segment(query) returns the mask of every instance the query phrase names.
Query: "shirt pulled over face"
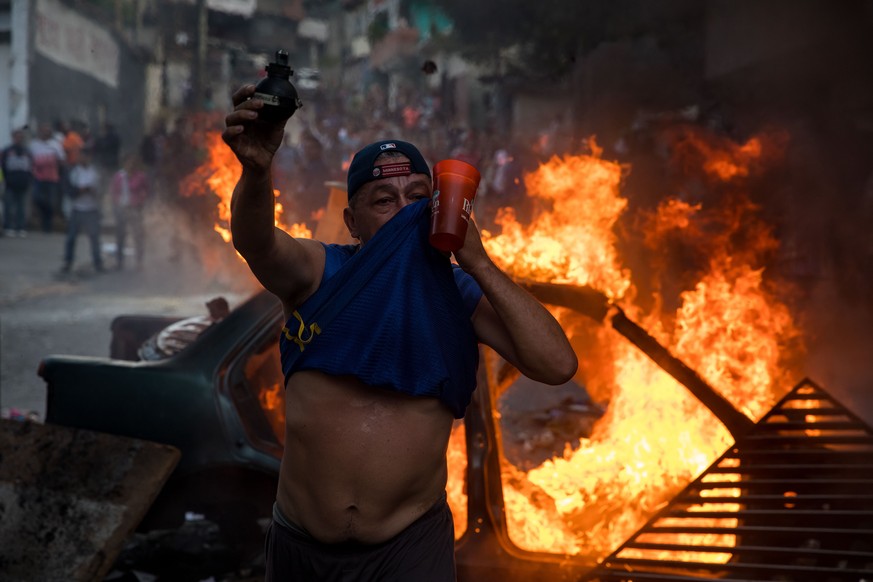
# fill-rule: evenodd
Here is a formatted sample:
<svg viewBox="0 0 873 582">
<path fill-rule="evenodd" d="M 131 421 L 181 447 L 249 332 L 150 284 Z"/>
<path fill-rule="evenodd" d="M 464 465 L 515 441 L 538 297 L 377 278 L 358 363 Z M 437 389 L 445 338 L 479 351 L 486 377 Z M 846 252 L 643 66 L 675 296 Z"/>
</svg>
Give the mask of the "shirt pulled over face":
<svg viewBox="0 0 873 582">
<path fill-rule="evenodd" d="M 419 201 L 402 209 L 365 245 L 355 252 L 345 247 L 328 247 L 324 278 L 318 290 L 294 312 L 287 322 L 280 337 L 282 364 L 286 379 L 299 370 L 316 370 L 333 375 L 352 375 L 365 384 L 414 396 L 437 398 L 458 418 L 462 417 L 475 389 L 478 364 L 478 341 L 470 318 L 482 293 L 471 277 L 451 264 L 448 258 L 429 245 L 429 201 Z"/>
</svg>

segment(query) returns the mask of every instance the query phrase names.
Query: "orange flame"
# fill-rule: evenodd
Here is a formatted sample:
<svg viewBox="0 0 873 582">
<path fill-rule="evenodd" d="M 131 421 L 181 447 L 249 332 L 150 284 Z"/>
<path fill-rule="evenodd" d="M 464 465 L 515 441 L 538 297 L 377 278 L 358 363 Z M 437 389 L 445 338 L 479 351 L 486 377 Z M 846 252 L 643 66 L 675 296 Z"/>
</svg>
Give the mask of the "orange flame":
<svg viewBox="0 0 873 582">
<path fill-rule="evenodd" d="M 222 140 L 220 132 L 207 132 L 206 142 L 207 159 L 182 181 L 181 192 L 187 196 L 204 194 L 203 184 L 207 185 L 210 192 L 218 198 L 217 205 L 218 216 L 213 228 L 226 243 L 231 241 L 230 225 L 230 203 L 234 189 L 242 173 L 242 168 L 232 151 Z M 277 200 L 275 204 L 275 225 L 296 238 L 312 238 L 312 232 L 302 223 L 286 224 L 282 221 L 283 207 Z M 279 191 L 274 189 L 274 197 L 278 196 Z"/>
<path fill-rule="evenodd" d="M 748 177 L 756 173 L 767 160 L 781 156 L 788 136 L 781 131 L 768 131 L 752 137 L 742 144 L 734 142 L 728 137 L 711 133 L 696 126 L 686 125 L 672 131 L 674 143 L 673 147 L 674 161 L 685 168 L 685 173 L 690 174 L 694 168 L 700 168 L 708 178 L 719 181 L 728 182 Z"/>
<path fill-rule="evenodd" d="M 717 457 L 732 441 L 725 428 L 689 392 L 617 334 L 598 331 L 598 341 L 611 344 L 612 361 L 598 364 L 613 369 L 609 409 L 590 437 L 580 439 L 578 446 L 526 473 L 503 478 L 510 537 L 522 549 L 605 557 Z M 787 307 L 765 286 L 761 258 L 776 245 L 766 228 L 750 228 L 746 219 L 755 207 L 734 196 L 725 210 L 671 199 L 661 204 L 643 236 L 652 249 L 669 234 L 681 231 L 683 238 L 707 238 L 710 258 L 694 283 L 679 295 L 680 306 L 675 313 L 648 313 L 643 316 L 650 331 L 746 414 L 757 419 L 775 400 L 775 379 L 782 375 L 780 352 L 797 334 Z M 540 203 L 540 212 L 527 228 L 517 223 L 509 211 L 501 215 L 502 234 L 484 237 L 488 252 L 503 269 L 517 277 L 592 285 L 616 301 L 632 301 L 635 294 L 629 270 L 621 265 L 613 227 L 628 204 L 620 197 L 621 166 L 601 159 L 596 146 L 590 155 L 555 157 L 525 178 L 528 193 Z M 706 173 L 725 179 L 750 175 L 764 142 L 757 138 L 740 147 L 695 142 L 697 154 L 706 153 L 708 161 L 700 166 Z M 622 305 L 626 312 L 642 314 L 638 305 Z M 730 554 L 712 554 L 704 559 L 725 561 Z M 731 537 L 718 540 L 730 546 Z M 532 488 L 541 495 L 528 495 Z"/>
<path fill-rule="evenodd" d="M 467 463 L 466 448 L 466 433 L 464 424 L 460 421 L 456 421 L 453 427 L 447 452 L 447 465 L 449 474 L 446 487 L 447 499 L 453 515 L 455 539 L 459 539 L 465 532 L 467 528 L 467 509 L 465 488 Z"/>
<path fill-rule="evenodd" d="M 529 195 L 541 202 L 546 211 L 540 213 L 528 227 L 523 227 L 516 219 L 512 209 L 502 209 L 495 222 L 503 228 L 501 234 L 494 236 L 487 232 L 483 232 L 483 242 L 492 258 L 513 276 L 547 282 L 596 286 L 611 298 L 622 298 L 630 286 L 630 273 L 620 267 L 615 246 L 616 238 L 613 229 L 619 216 L 626 209 L 627 201 L 619 195 L 622 166 L 599 159 L 599 151 L 592 140 L 592 155 L 555 158 L 524 179 Z"/>
</svg>

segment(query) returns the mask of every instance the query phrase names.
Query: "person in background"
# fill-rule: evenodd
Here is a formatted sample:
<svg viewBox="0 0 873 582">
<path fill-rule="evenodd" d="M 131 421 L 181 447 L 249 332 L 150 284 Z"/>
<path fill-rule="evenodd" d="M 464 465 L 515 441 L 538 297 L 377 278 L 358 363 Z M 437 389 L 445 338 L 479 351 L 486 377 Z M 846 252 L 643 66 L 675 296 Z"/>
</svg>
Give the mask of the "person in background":
<svg viewBox="0 0 873 582">
<path fill-rule="evenodd" d="M 501 208 L 511 208 L 519 222 L 526 223 L 531 219 L 530 203 L 524 184 L 524 173 L 532 169 L 524 166 L 524 146 L 519 143 L 512 149 L 499 149 L 494 152 L 491 169 L 487 172 L 486 179 L 488 183 L 487 195 L 483 197 L 479 217 L 488 229 L 494 228 L 499 232 L 500 227 L 495 221 Z"/>
<path fill-rule="evenodd" d="M 60 196 L 60 183 L 62 166 L 65 160 L 65 155 L 62 145 L 53 137 L 51 125 L 44 122 L 39 124 L 36 138 L 31 140 L 29 147 L 33 162 L 33 200 L 40 217 L 40 224 L 42 231 L 47 233 L 52 231 L 55 209 L 59 206 Z"/>
<path fill-rule="evenodd" d="M 67 228 L 67 234 L 65 244 L 64 263 L 60 272 L 67 274 L 71 271 L 74 261 L 76 239 L 80 232 L 85 233 L 89 238 L 94 270 L 99 273 L 104 271 L 101 254 L 100 235 L 100 178 L 97 170 L 91 160 L 91 153 L 84 149 L 79 152 L 78 163 L 69 171 L 69 179 L 71 190 L 71 213 Z"/>
<path fill-rule="evenodd" d="M 99 133 L 94 141 L 93 148 L 94 162 L 104 177 L 109 177 L 114 175 L 120 167 L 121 143 L 121 139 L 113 124 L 108 122 L 104 122 Z"/>
<path fill-rule="evenodd" d="M 69 128 L 66 132 L 63 139 L 62 144 L 65 153 L 67 165 L 73 167 L 78 163 L 79 155 L 85 145 L 83 134 L 83 123 L 75 121 L 69 124 Z"/>
<path fill-rule="evenodd" d="M 104 119 L 99 122 L 92 132 L 89 127 L 85 145 L 91 152 L 93 163 L 97 168 L 101 181 L 100 187 L 103 206 L 101 210 L 105 213 L 109 213 L 106 207 L 111 179 L 120 167 L 121 138 L 115 131 L 113 125 Z"/>
<path fill-rule="evenodd" d="M 481 167 L 482 155 L 479 134 L 474 130 L 466 128 L 460 132 L 458 143 L 450 153 L 450 157 L 456 159 L 463 161 L 475 167 Z"/>
<path fill-rule="evenodd" d="M 69 218 L 71 211 L 71 204 L 74 193 L 69 180 L 69 170 L 78 163 L 79 155 L 85 144 L 84 140 L 80 132 L 81 124 L 75 120 L 69 123 L 63 122 L 56 122 L 55 126 L 56 130 L 55 139 L 60 142 L 65 154 L 65 162 L 62 167 L 61 174 L 61 181 L 62 197 L 61 206 L 63 217 Z"/>
<path fill-rule="evenodd" d="M 325 160 L 324 147 L 312 131 L 306 130 L 301 134 L 296 158 L 292 168 L 294 178 L 290 180 L 291 186 L 291 194 L 295 209 L 300 219 L 310 226 L 316 225 L 319 219 L 319 214 L 326 205 L 328 190 L 324 183 L 336 177 Z"/>
<path fill-rule="evenodd" d="M 5 148 L 0 155 L 0 168 L 5 181 L 4 206 L 4 230 L 6 235 L 12 237 L 25 237 L 27 233 L 25 225 L 25 216 L 27 195 L 33 181 L 33 159 L 25 143 L 25 133 L 23 129 L 17 129 L 12 132 L 12 144 Z"/>
<path fill-rule="evenodd" d="M 110 184 L 110 192 L 115 220 L 116 232 L 116 268 L 122 270 L 124 263 L 124 252 L 128 231 L 132 236 L 137 270 L 141 269 L 143 265 L 145 238 L 144 217 L 144 208 L 150 193 L 150 183 L 141 158 L 137 155 L 131 154 L 125 158 L 122 168 L 115 173 Z"/>
<path fill-rule="evenodd" d="M 278 199 L 284 209 L 286 220 L 290 217 L 293 223 L 301 220 L 297 216 L 292 196 L 294 168 L 298 157 L 298 153 L 290 134 L 286 133 L 280 146 L 275 155 L 275 161 L 273 167 L 273 180 L 276 187 L 279 191 Z"/>
</svg>

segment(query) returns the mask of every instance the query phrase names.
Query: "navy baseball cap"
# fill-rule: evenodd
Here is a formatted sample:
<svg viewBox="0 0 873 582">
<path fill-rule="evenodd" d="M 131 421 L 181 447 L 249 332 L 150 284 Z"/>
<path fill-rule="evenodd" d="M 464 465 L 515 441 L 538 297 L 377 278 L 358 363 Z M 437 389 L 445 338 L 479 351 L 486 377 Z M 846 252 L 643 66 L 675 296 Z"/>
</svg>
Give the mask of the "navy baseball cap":
<svg viewBox="0 0 873 582">
<path fill-rule="evenodd" d="M 371 181 L 384 178 L 419 173 L 431 176 L 429 168 L 423 156 L 415 146 L 408 142 L 389 139 L 371 143 L 356 153 L 349 167 L 347 179 L 348 198 L 351 199 L 361 186 Z M 378 166 L 374 165 L 376 159 L 379 155 L 389 151 L 397 151 L 406 156 L 411 162 L 394 163 Z"/>
</svg>

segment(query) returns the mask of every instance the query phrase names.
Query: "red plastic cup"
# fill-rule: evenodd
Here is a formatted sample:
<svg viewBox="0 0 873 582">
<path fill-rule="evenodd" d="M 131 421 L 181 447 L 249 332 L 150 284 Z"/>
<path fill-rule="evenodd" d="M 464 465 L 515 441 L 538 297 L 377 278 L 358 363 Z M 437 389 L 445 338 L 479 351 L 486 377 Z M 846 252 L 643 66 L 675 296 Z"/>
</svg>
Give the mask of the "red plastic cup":
<svg viewBox="0 0 873 582">
<path fill-rule="evenodd" d="M 475 196 L 480 180 L 480 173 L 474 166 L 460 160 L 448 159 L 437 163 L 433 168 L 434 190 L 431 206 L 431 226 L 429 240 L 431 245 L 444 252 L 455 252 L 463 246 Z"/>
</svg>

